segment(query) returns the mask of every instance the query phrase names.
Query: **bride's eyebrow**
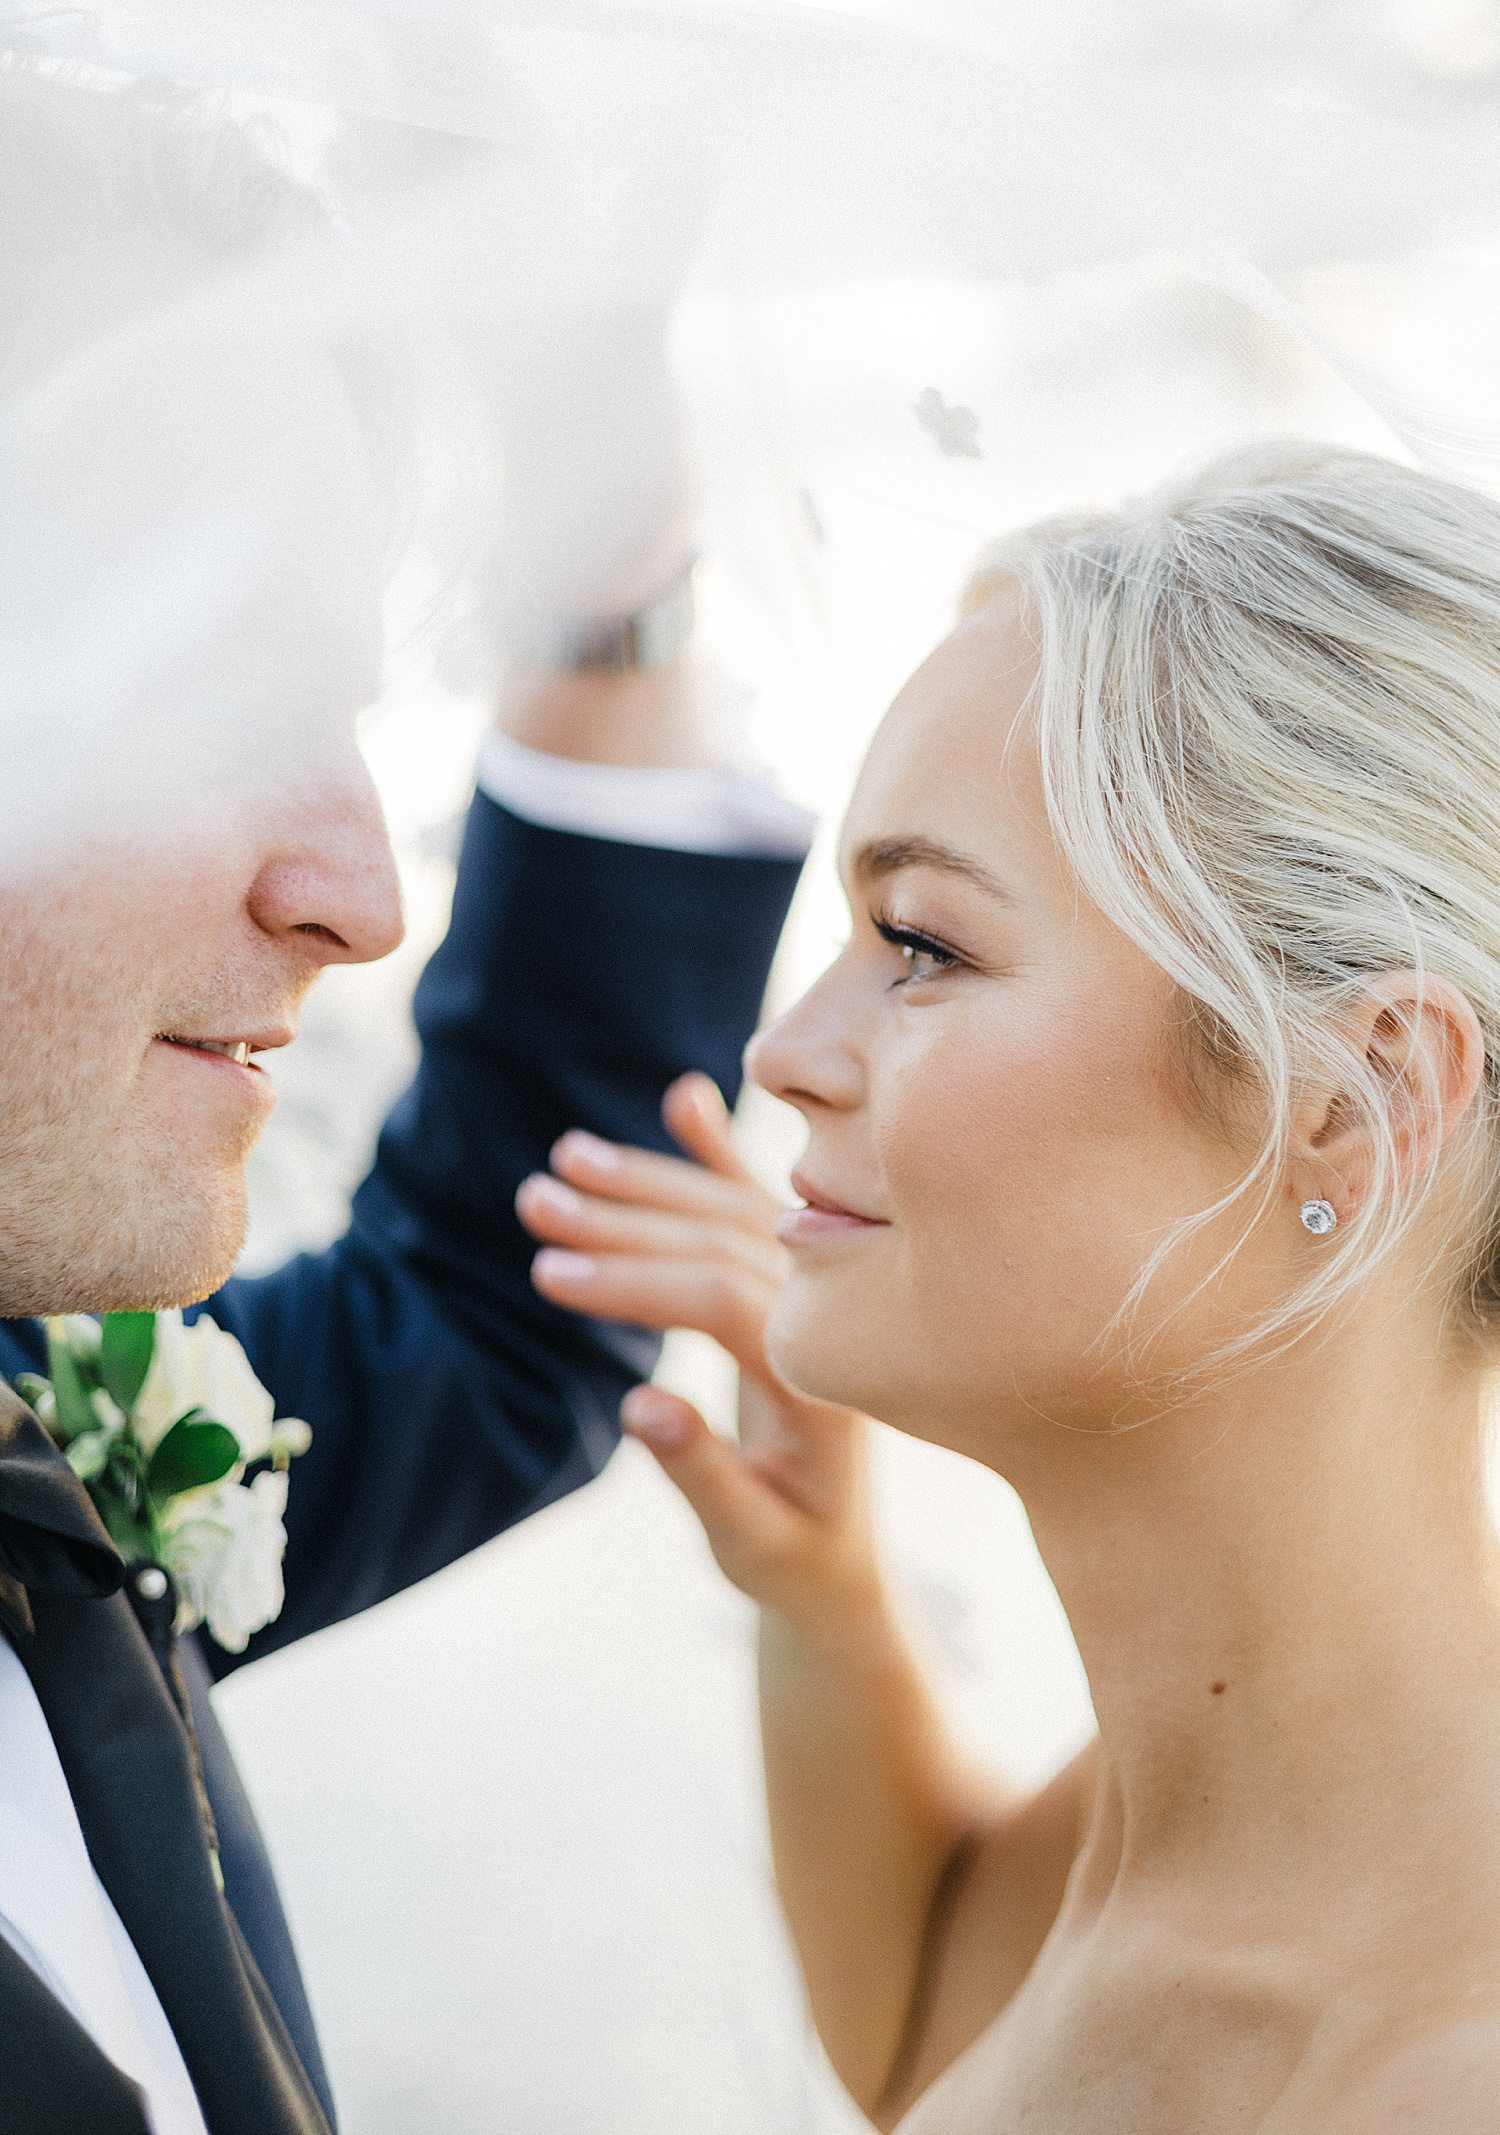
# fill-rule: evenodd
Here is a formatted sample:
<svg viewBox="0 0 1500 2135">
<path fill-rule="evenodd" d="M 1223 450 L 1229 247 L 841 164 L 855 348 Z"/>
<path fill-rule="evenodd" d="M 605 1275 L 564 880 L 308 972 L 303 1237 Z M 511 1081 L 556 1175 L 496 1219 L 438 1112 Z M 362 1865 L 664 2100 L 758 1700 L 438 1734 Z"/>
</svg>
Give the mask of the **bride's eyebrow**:
<svg viewBox="0 0 1500 2135">
<path fill-rule="evenodd" d="M 906 869 L 920 867 L 964 881 L 999 902 L 1013 906 L 1019 902 L 1014 893 L 977 858 L 935 839 L 919 835 L 880 838 L 867 842 L 856 850 L 850 862 L 852 880 L 866 886 Z"/>
</svg>

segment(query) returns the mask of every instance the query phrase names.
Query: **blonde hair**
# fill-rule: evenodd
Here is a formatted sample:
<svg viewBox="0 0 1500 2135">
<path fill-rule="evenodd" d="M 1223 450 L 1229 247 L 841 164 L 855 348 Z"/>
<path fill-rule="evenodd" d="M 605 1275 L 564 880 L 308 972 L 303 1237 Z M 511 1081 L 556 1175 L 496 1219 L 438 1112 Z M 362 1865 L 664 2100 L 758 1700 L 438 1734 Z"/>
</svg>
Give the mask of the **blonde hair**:
<svg viewBox="0 0 1500 2135">
<path fill-rule="evenodd" d="M 1033 704 L 1049 818 L 1086 894 L 1164 970 L 1184 996 L 1191 1057 L 1255 1083 L 1266 1099 L 1265 1135 L 1235 1190 L 1175 1229 L 1151 1252 L 1120 1311 L 1127 1322 L 1167 1254 L 1238 1202 L 1247 1208 L 1245 1234 L 1281 1201 L 1297 1092 L 1309 1074 L 1341 1090 L 1367 1133 L 1374 1161 L 1363 1205 L 1308 1257 L 1308 1277 L 1274 1312 L 1199 1367 L 1208 1372 L 1292 1339 L 1350 1296 L 1409 1229 L 1436 1173 L 1403 1174 L 1390 1102 L 1363 1051 L 1338 1029 L 1338 1014 L 1381 972 L 1446 977 L 1468 996 L 1485 1034 L 1486 1064 L 1474 1134 L 1465 1142 L 1462 1233 L 1444 1246 L 1459 1271 L 1450 1323 L 1481 1335 L 1500 1325 L 1500 506 L 1454 483 L 1365 454 L 1282 444 L 1231 457 L 1113 512 L 1044 522 L 1000 541 L 980 559 L 963 604 L 970 613 L 1007 591 L 1018 597 L 1041 656 Z M 1212 1284 L 1237 1246 L 1193 1290 Z"/>
</svg>

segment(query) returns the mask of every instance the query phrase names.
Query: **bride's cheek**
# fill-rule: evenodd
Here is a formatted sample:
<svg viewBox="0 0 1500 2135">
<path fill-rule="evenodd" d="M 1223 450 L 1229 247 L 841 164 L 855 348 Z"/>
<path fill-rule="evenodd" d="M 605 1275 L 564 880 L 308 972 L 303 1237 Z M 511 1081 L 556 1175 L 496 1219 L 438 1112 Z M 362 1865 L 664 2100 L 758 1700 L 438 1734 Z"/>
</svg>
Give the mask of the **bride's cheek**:
<svg viewBox="0 0 1500 2135">
<path fill-rule="evenodd" d="M 974 1027 L 936 1044 L 894 1084 L 881 1138 L 882 1163 L 901 1237 L 903 1263 L 920 1316 L 984 1326 L 1007 1343 L 1026 1322 L 1088 1313 L 1087 1293 L 1113 1260 L 1121 1159 L 1132 1136 L 1135 1101 L 1121 1076 L 1097 1055 L 1086 1037 L 1040 1020 L 1026 1026 Z"/>
<path fill-rule="evenodd" d="M 891 1077 L 880 1135 L 882 1168 L 890 1184 L 895 1214 L 914 1244 L 957 1243 L 976 1234 L 998 1238 L 1018 1209 L 1025 1207 L 1048 1170 L 1060 1125 L 1058 1106 L 1052 1092 L 1052 1064 L 1045 1045 L 978 1020 L 939 1033 Z"/>
</svg>

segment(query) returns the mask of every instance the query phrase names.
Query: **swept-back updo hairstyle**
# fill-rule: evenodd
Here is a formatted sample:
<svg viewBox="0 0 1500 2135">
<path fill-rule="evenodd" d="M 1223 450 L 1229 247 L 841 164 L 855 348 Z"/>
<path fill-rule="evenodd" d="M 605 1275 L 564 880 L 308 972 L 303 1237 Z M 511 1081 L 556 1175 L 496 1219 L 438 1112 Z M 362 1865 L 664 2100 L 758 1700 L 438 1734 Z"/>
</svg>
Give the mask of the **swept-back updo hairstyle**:
<svg viewBox="0 0 1500 2135">
<path fill-rule="evenodd" d="M 1240 1202 L 1247 1231 L 1281 1200 L 1296 1095 L 1308 1075 L 1330 1079 L 1362 1121 L 1374 1153 L 1368 1193 L 1335 1234 L 1308 1247 L 1308 1274 L 1267 1323 L 1247 1330 L 1203 1366 L 1206 1371 L 1294 1337 L 1350 1295 L 1409 1229 L 1436 1172 L 1403 1173 L 1388 1092 L 1339 1026 L 1339 1013 L 1375 975 L 1407 969 L 1452 980 L 1470 999 L 1486 1037 L 1486 1065 L 1473 1132 L 1463 1139 L 1460 1233 L 1444 1245 L 1452 1326 L 1473 1337 L 1500 1330 L 1500 505 L 1457 484 L 1362 452 L 1284 444 L 1235 455 L 1110 513 L 1046 521 L 1004 539 L 981 557 L 963 601 L 967 613 L 1006 593 L 1017 598 L 1040 655 L 1032 706 L 1052 827 L 1086 894 L 1177 983 L 1188 1062 L 1263 1095 L 1265 1128 L 1257 1155 L 1234 1191 L 1156 1245 L 1121 1309 L 1127 1321 L 1163 1260 L 1184 1238 Z"/>
</svg>

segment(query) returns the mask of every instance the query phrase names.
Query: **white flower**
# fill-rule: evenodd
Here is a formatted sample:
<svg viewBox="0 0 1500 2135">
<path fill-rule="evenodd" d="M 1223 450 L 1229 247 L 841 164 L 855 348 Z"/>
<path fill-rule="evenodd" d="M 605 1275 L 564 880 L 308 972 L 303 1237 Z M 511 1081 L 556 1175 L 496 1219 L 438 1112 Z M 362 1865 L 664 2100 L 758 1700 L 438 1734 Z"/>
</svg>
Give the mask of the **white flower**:
<svg viewBox="0 0 1500 2135">
<path fill-rule="evenodd" d="M 96 1428 L 112 1436 L 118 1433 L 124 1426 L 126 1419 L 123 1411 L 104 1388 L 97 1388 L 90 1395 L 90 1406 L 96 1420 Z"/>
<path fill-rule="evenodd" d="M 100 1322 L 91 1314 L 70 1314 L 48 1323 L 61 1332 L 62 1337 L 75 1356 L 82 1358 L 93 1358 L 98 1356 L 101 1340 Z"/>
<path fill-rule="evenodd" d="M 186 1630 L 205 1620 L 214 1639 L 229 1652 L 243 1652 L 251 1635 L 279 1615 L 284 1599 L 282 1559 L 287 1541 L 283 1521 L 289 1481 L 285 1472 L 261 1472 L 249 1485 L 227 1481 L 181 1495 L 169 1508 L 164 1554 L 184 1603 L 178 1627 Z"/>
<path fill-rule="evenodd" d="M 312 1429 L 303 1419 L 290 1417 L 277 1420 L 272 1433 L 270 1452 L 272 1459 L 282 1464 L 305 1453 L 311 1447 Z"/>
<path fill-rule="evenodd" d="M 136 1432 L 148 1456 L 182 1414 L 196 1407 L 231 1430 L 239 1442 L 242 1460 L 247 1463 L 266 1457 L 271 1448 L 275 1401 L 256 1376 L 239 1342 L 205 1315 L 187 1326 L 180 1311 L 162 1311 L 156 1315 L 155 1344 L 150 1369 L 132 1413 Z"/>
</svg>

